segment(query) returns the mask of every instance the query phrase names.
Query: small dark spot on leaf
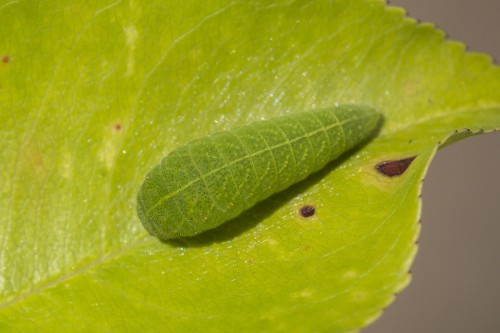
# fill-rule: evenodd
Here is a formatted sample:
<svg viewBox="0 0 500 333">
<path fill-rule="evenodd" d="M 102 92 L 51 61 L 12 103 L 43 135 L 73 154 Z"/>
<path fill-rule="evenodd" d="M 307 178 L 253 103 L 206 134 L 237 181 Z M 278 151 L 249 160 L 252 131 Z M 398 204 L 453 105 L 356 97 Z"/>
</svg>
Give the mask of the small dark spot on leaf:
<svg viewBox="0 0 500 333">
<path fill-rule="evenodd" d="M 116 123 L 115 126 L 115 130 L 119 131 L 120 129 L 121 131 L 122 125 L 120 123 Z"/>
<path fill-rule="evenodd" d="M 9 63 L 10 61 L 10 57 L 7 55 L 6 55 L 2 57 L 2 62 L 5 63 Z"/>
<path fill-rule="evenodd" d="M 305 205 L 307 206 L 303 206 L 300 210 L 300 214 L 304 217 L 309 217 L 314 215 L 315 213 L 315 207 L 313 206 Z"/>
<path fill-rule="evenodd" d="M 400 175 L 404 173 L 411 164 L 416 157 L 415 155 L 410 157 L 398 160 L 385 161 L 377 164 L 376 169 L 381 173 L 387 176 L 391 177 Z"/>
</svg>

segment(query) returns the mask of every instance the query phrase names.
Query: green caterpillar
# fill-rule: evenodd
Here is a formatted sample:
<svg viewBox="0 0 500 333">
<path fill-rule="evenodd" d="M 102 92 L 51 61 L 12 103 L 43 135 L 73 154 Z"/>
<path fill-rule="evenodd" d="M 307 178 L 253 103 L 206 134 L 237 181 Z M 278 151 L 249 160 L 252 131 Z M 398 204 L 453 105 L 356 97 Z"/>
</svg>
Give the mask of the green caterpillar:
<svg viewBox="0 0 500 333">
<path fill-rule="evenodd" d="M 195 235 L 218 226 L 235 217 L 258 202 L 294 184 L 323 167 L 329 162 L 369 137 L 377 126 L 379 115 L 374 109 L 363 106 L 346 105 L 313 111 L 287 115 L 264 121 L 260 121 L 227 131 L 216 133 L 193 141 L 174 150 L 147 174 L 137 197 L 137 210 L 141 221 L 148 232 L 162 240 Z"/>
</svg>

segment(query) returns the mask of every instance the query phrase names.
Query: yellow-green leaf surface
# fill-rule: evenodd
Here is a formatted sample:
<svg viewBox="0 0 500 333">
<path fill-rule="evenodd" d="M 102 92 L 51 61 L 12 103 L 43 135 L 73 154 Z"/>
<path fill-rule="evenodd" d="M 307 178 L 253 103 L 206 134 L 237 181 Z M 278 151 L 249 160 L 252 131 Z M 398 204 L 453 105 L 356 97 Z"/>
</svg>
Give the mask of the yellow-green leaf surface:
<svg viewBox="0 0 500 333">
<path fill-rule="evenodd" d="M 166 1 L 0 1 L 0 164 L 0 332 L 353 332 L 373 321 L 409 281 L 408 271 L 415 254 L 420 204 L 419 195 L 426 168 L 440 144 L 500 127 L 500 71 L 487 56 L 467 54 L 462 44 L 449 42 L 433 26 L 405 18 L 404 12 L 377 0 L 257 1 Z M 384 123 L 376 139 L 297 185 L 261 203 L 225 225 L 194 238 L 162 243 L 146 233 L 136 214 L 136 194 L 146 173 L 176 146 L 207 134 L 283 114 L 348 103 L 374 106 L 384 114 Z M 401 176 L 387 177 L 374 169 L 379 162 L 418 156 Z M 303 205 L 314 205 L 317 214 L 306 219 L 298 213 Z"/>
</svg>

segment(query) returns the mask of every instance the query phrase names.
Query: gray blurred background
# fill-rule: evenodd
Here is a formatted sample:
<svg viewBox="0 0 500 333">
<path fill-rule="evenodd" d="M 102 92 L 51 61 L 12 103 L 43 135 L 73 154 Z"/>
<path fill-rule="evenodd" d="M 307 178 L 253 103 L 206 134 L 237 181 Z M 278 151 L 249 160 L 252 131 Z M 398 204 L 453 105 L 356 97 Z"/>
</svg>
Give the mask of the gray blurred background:
<svg viewBox="0 0 500 333">
<path fill-rule="evenodd" d="M 365 329 L 362 333 L 441 333 L 445 332 L 462 333 L 500 333 L 500 132 L 470 138 L 447 147 L 439 151 L 424 182 L 423 193 L 422 229 L 419 241 L 419 252 L 412 268 L 412 282 L 375 323 Z M 447 32 L 449 38 L 464 42 L 470 51 L 488 53 L 498 62 L 500 58 L 500 0 L 392 0 L 389 4 L 407 9 L 408 15 L 422 21 L 435 23 L 437 27 Z"/>
</svg>

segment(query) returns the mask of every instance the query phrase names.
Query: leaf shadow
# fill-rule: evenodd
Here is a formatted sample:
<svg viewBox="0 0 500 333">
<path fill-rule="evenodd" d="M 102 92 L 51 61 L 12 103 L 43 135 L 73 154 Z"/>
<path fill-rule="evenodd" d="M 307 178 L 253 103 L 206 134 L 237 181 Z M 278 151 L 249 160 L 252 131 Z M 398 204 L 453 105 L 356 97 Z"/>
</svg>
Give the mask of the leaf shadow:
<svg viewBox="0 0 500 333">
<path fill-rule="evenodd" d="M 348 159 L 364 148 L 372 139 L 378 135 L 384 120 L 381 116 L 376 129 L 372 135 L 355 147 L 329 163 L 324 167 L 301 181 L 280 192 L 277 193 L 262 201 L 245 211 L 235 218 L 213 229 L 204 232 L 193 237 L 186 237 L 169 240 L 161 240 L 165 243 L 175 247 L 189 247 L 196 248 L 209 246 L 216 243 L 221 243 L 230 241 L 250 230 L 256 226 L 301 193 L 305 192 L 310 188 L 318 183 Z"/>
</svg>

